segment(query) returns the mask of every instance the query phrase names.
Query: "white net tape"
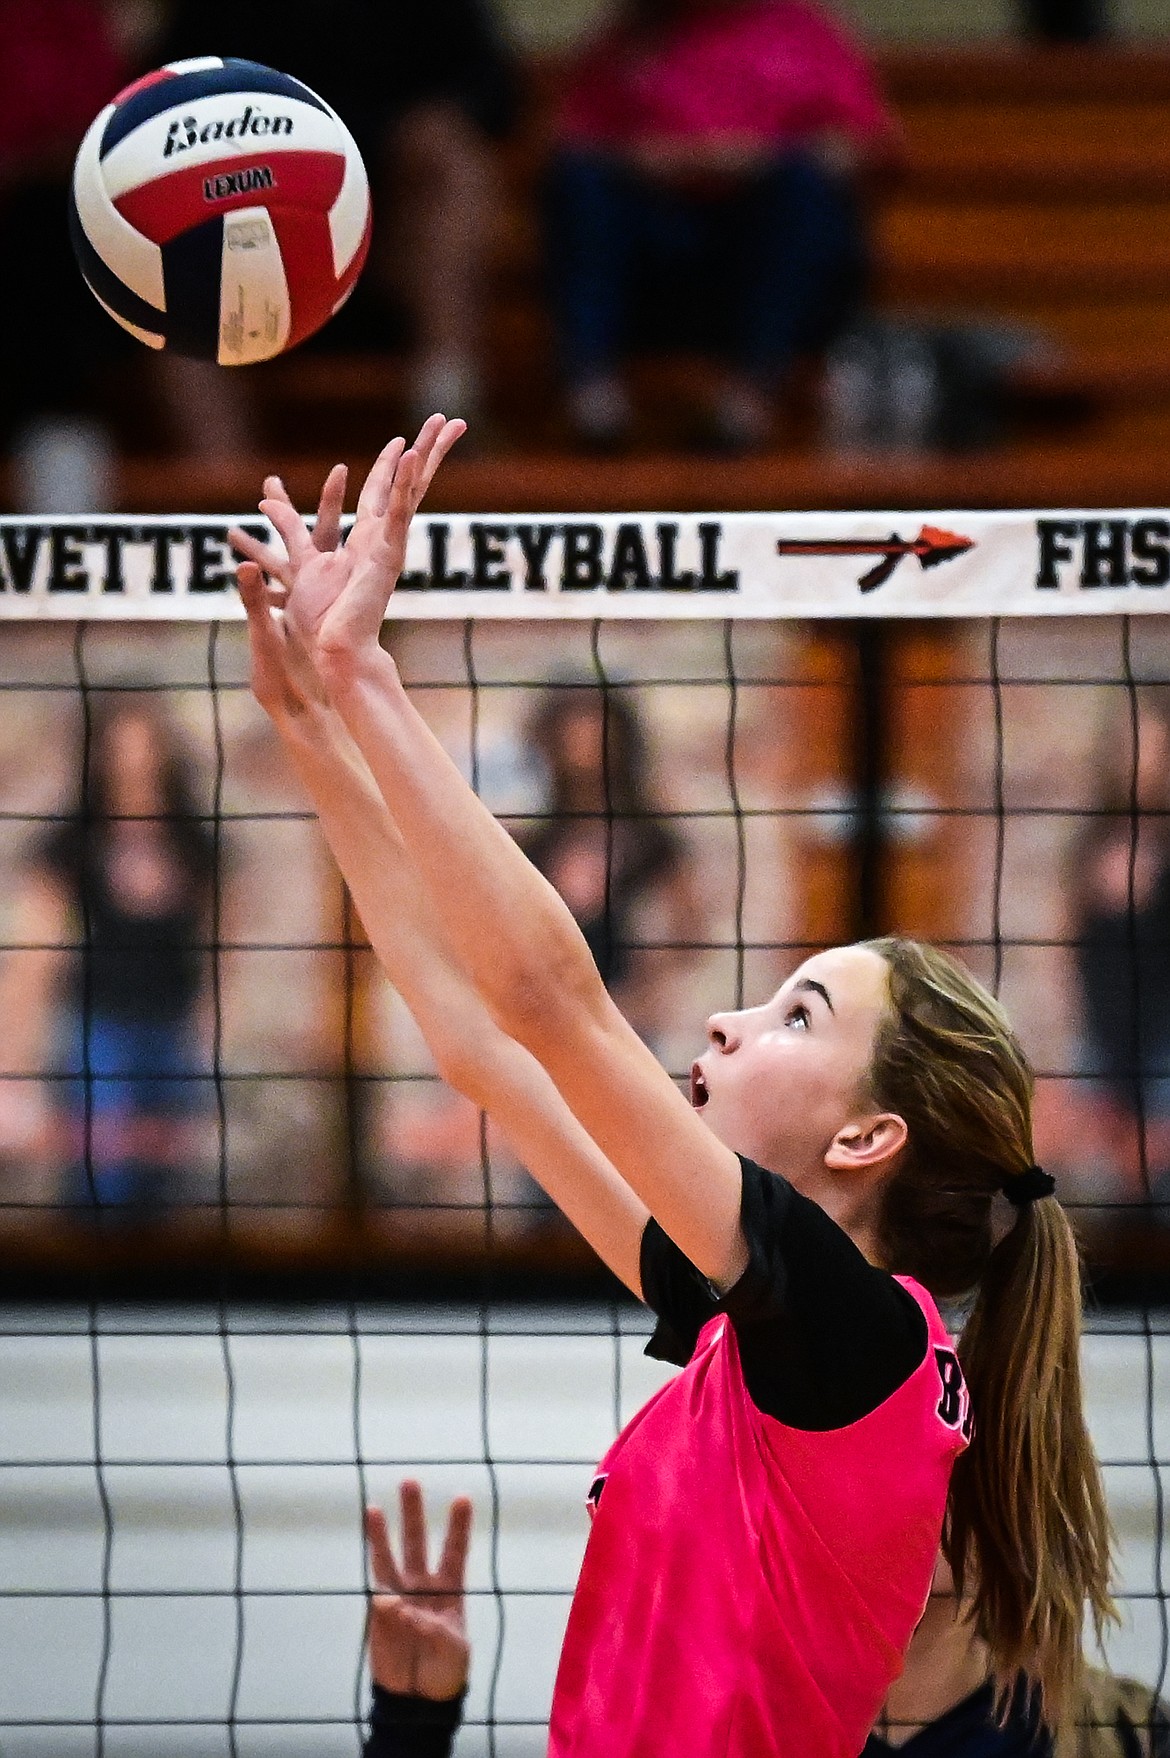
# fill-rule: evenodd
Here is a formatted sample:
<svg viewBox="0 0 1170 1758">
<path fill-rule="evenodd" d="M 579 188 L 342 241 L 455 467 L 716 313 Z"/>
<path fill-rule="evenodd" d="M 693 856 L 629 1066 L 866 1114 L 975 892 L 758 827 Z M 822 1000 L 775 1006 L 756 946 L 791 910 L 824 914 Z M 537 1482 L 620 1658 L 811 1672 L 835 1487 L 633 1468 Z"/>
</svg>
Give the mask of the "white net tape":
<svg viewBox="0 0 1170 1758">
<path fill-rule="evenodd" d="M 419 518 L 411 535 L 407 569 L 388 611 L 392 619 L 769 618 L 1044 616 L 1157 613 L 1170 609 L 1170 513 L 1161 510 L 1057 512 L 945 512 L 601 515 L 591 518 L 499 514 Z M 127 517 L 32 522 L 0 518 L 0 618 L 209 620 L 241 618 L 227 536 L 230 517 Z M 237 522 L 271 537 L 265 522 L 243 514 Z"/>
</svg>

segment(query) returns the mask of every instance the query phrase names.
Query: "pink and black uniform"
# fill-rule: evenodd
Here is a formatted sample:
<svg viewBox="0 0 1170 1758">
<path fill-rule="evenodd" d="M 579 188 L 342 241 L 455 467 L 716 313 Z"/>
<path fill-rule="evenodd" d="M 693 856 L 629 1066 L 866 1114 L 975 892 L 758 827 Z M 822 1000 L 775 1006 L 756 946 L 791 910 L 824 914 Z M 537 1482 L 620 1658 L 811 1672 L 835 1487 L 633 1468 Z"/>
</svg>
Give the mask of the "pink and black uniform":
<svg viewBox="0 0 1170 1758">
<path fill-rule="evenodd" d="M 629 1424 L 600 1464 L 591 1495 L 593 1524 L 567 1628 L 552 1709 L 550 1758 L 857 1758 L 925 1605 L 940 1539 L 951 1467 L 964 1446 L 968 1398 L 950 1342 L 930 1295 L 915 1283 L 875 1268 L 819 1206 L 798 1194 L 785 1180 L 744 1160 L 742 1220 L 752 1259 L 743 1277 L 722 1300 L 652 1220 L 643 1238 L 643 1295 L 661 1319 L 648 1352 L 686 1366 Z"/>
<path fill-rule="evenodd" d="M 749 1268 L 722 1300 L 653 1220 L 646 1227 L 640 1260 L 643 1295 L 660 1320 L 646 1352 L 686 1367 L 635 1416 L 600 1463 L 590 1494 L 592 1528 L 570 1615 L 553 1702 L 548 1758 L 858 1758 L 926 1603 L 941 1533 L 951 1466 L 966 1444 L 969 1400 L 951 1343 L 927 1291 L 871 1265 L 825 1212 L 775 1175 L 743 1159 L 742 1225 L 750 1252 Z M 427 1733 L 410 1722 L 423 1706 L 381 1695 L 367 1758 L 444 1753 L 459 1717 L 459 1706 L 426 1705 Z"/>
</svg>

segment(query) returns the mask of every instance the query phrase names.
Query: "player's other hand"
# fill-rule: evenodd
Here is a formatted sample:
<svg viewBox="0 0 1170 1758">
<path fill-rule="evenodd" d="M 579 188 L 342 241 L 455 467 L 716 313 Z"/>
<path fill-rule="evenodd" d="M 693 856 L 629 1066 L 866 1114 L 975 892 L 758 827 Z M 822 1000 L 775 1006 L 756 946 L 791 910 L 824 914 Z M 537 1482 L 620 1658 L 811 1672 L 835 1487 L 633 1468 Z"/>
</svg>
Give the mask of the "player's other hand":
<svg viewBox="0 0 1170 1758">
<path fill-rule="evenodd" d="M 391 1692 L 444 1700 L 457 1696 L 466 1686 L 470 1657 L 464 1610 L 464 1580 L 472 1516 L 471 1501 L 461 1497 L 452 1502 L 439 1561 L 433 1572 L 428 1564 L 428 1538 L 421 1486 L 409 1480 L 400 1484 L 401 1526 L 400 1557 L 392 1549 L 384 1512 L 378 1507 L 366 1508 L 365 1527 L 374 1590 L 371 1598 L 368 1632 L 371 1671 L 376 1684 Z"/>
</svg>

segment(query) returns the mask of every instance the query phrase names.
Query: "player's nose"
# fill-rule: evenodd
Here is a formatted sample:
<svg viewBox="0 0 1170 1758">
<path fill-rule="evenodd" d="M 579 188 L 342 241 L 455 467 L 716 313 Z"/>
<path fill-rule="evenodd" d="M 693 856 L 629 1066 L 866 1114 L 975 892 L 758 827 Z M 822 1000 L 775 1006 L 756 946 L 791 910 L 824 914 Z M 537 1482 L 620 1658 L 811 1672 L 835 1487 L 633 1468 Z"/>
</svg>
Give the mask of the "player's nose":
<svg viewBox="0 0 1170 1758">
<path fill-rule="evenodd" d="M 710 1044 L 722 1053 L 728 1053 L 736 1049 L 742 1041 L 742 1032 L 738 1016 L 730 1012 L 712 1014 L 707 1021 L 707 1033 Z"/>
</svg>

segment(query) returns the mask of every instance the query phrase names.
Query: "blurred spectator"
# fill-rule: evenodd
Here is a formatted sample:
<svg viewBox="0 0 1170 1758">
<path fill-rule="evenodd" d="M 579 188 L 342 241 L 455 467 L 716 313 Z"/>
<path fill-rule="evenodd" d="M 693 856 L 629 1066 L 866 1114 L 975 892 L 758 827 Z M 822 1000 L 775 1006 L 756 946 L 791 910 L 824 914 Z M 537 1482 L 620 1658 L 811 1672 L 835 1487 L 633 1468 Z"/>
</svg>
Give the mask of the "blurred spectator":
<svg viewBox="0 0 1170 1758">
<path fill-rule="evenodd" d="M 1156 1197 L 1170 1197 L 1170 701 L 1165 691 L 1142 696 L 1137 707 L 1136 750 L 1128 711 L 1111 721 L 1096 810 L 1075 852 L 1072 933 L 1081 996 L 1086 1070 L 1102 1077 L 1111 1119 L 1115 1164 L 1135 1201 L 1142 1198 L 1140 1129 L 1151 1186 Z"/>
<path fill-rule="evenodd" d="M 158 58 L 165 61 L 210 53 L 259 61 L 303 80 L 334 106 L 354 135 L 370 174 L 375 216 L 371 261 L 326 344 L 335 346 L 346 334 L 383 348 L 394 338 L 387 297 L 394 294 L 404 303 L 411 326 L 410 405 L 418 418 L 440 409 L 472 419 L 480 395 L 479 336 L 485 251 L 493 201 L 493 144 L 507 133 L 516 112 L 515 68 L 482 0 L 433 0 L 422 6 L 398 0 L 335 0 L 326 8 L 314 0 L 175 0 Z"/>
<path fill-rule="evenodd" d="M 627 1017 L 652 1045 L 662 1031 L 661 978 L 669 967 L 694 957 L 685 947 L 699 938 L 700 914 L 689 857 L 679 832 L 659 815 L 645 730 L 630 691 L 583 684 L 551 688 L 535 707 L 523 740 L 546 772 L 547 792 L 540 821 L 519 837 L 527 855 L 564 898 L 582 931 L 601 975 Z M 654 956 L 636 944 L 645 937 L 679 950 Z"/>
<path fill-rule="evenodd" d="M 134 346 L 101 310 L 79 276 L 64 221 L 72 158 L 88 124 L 123 82 L 128 68 L 114 34 L 114 9 L 95 0 L 0 0 L 0 262 L 0 445 L 13 457 L 13 500 L 21 511 L 73 513 L 104 510 L 109 504 L 110 440 L 95 412 L 96 380 L 103 365 Z"/>
<path fill-rule="evenodd" d="M 1170 1758 L 1170 1717 L 1154 1692 L 1138 1683 L 1089 1668 L 1076 1724 L 1054 1741 L 1039 1726 L 1033 1709 L 1020 1692 L 1005 1717 L 997 1716 L 986 1651 L 956 1601 L 949 1570 L 940 1558 L 931 1598 L 908 1649 L 905 1668 L 860 1758 L 888 1758 L 897 1751 L 918 1758 Z M 440 1558 L 431 1570 L 422 1491 L 415 1482 L 401 1484 L 402 1537 L 400 1557 L 395 1555 L 381 1509 L 367 1509 L 366 1529 L 373 1589 L 368 1630 L 374 1708 L 363 1758 L 451 1758 L 464 1707 L 471 1657 L 464 1610 L 465 1572 L 472 1508 L 465 1497 L 452 1504 Z"/>
<path fill-rule="evenodd" d="M 581 441 L 604 446 L 621 440 L 631 415 L 618 367 L 639 319 L 651 338 L 698 341 L 718 357 L 724 371 L 714 407 L 712 440 L 730 451 L 758 447 L 769 437 L 772 399 L 798 356 L 822 350 L 851 316 L 863 292 L 867 253 L 859 174 L 891 157 L 897 133 L 865 56 L 836 23 L 804 0 L 627 0 L 613 28 L 576 61 L 559 121 L 559 148 L 551 173 L 548 238 L 552 290 L 571 422 Z"/>
<path fill-rule="evenodd" d="M 77 764 L 82 783 L 72 813 L 38 842 L 15 914 L 15 942 L 29 950 L 10 954 L 0 996 L 7 1025 L 5 1060 L 11 1073 L 56 1069 L 61 1077 L 49 1082 L 49 1117 L 43 1114 L 45 1095 L 23 1082 L 0 1081 L 0 1146 L 14 1160 L 47 1129 L 66 1168 L 61 1199 L 69 1205 L 154 1209 L 174 1195 L 178 1176 L 191 1155 L 193 1122 L 204 1103 L 208 1059 L 201 1045 L 208 961 L 199 948 L 211 935 L 216 846 L 193 801 L 193 776 L 172 723 L 145 693 L 94 697 Z"/>
<path fill-rule="evenodd" d="M 527 854 L 565 900 L 583 932 L 601 974 L 624 1014 L 657 1052 L 676 1013 L 670 985 L 698 956 L 704 921 L 691 856 L 681 835 L 661 814 L 646 731 L 630 691 L 617 687 L 603 693 L 593 681 L 568 679 L 539 695 L 520 731 L 519 744 L 540 773 L 539 818 L 517 834 Z M 385 1115 L 385 1150 L 398 1196 L 417 1191 L 418 1201 L 458 1199 L 477 1206 L 483 1187 L 479 1117 L 473 1106 L 447 1088 L 433 1084 L 415 1099 L 398 1094 Z M 556 1209 L 491 1133 L 492 1200 L 535 1216 L 541 1226 L 561 1223 Z"/>
</svg>

